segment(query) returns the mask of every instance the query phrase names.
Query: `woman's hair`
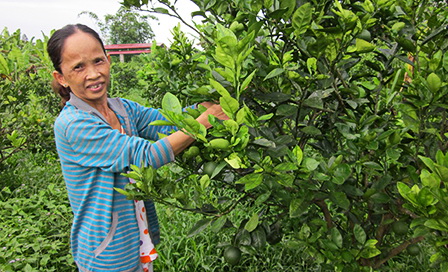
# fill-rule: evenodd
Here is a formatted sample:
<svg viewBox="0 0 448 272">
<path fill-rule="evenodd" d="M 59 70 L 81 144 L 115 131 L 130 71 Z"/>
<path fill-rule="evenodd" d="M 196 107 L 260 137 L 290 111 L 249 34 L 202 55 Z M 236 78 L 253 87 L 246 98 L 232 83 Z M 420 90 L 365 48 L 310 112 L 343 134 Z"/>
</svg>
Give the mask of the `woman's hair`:
<svg viewBox="0 0 448 272">
<path fill-rule="evenodd" d="M 65 42 L 67 38 L 79 31 L 89 34 L 97 40 L 100 44 L 104 52 L 106 53 L 103 43 L 98 33 L 86 25 L 80 24 L 73 25 L 69 24 L 58 30 L 53 33 L 49 40 L 47 44 L 47 51 L 53 64 L 54 69 L 58 72 L 62 74 L 62 71 L 60 66 L 62 61 L 62 53 Z M 61 105 L 64 106 L 66 102 L 70 99 L 70 93 L 71 91 L 69 87 L 63 87 L 54 79 L 51 85 L 55 93 L 59 94 L 61 98 Z"/>
</svg>

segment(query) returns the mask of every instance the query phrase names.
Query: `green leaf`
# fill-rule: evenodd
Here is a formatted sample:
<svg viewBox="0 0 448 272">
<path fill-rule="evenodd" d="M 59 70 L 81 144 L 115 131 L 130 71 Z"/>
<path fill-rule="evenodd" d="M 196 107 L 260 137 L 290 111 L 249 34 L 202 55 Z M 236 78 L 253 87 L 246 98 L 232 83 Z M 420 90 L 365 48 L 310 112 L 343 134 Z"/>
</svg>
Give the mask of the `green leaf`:
<svg viewBox="0 0 448 272">
<path fill-rule="evenodd" d="M 236 183 L 237 184 L 244 184 L 245 186 L 245 190 L 247 191 L 253 189 L 257 187 L 262 183 L 263 179 L 263 174 L 259 173 L 252 173 L 247 175 L 246 175 L 239 179 Z"/>
<path fill-rule="evenodd" d="M 292 17 L 292 24 L 296 35 L 299 36 L 305 33 L 309 28 L 310 27 L 313 14 L 313 9 L 310 3 L 308 2 L 297 8 Z"/>
<path fill-rule="evenodd" d="M 438 202 L 434 197 L 427 187 L 423 187 L 417 195 L 417 200 L 418 202 L 421 206 L 425 207 L 436 204 Z"/>
<path fill-rule="evenodd" d="M 317 59 L 313 57 L 309 58 L 308 58 L 306 62 L 308 71 L 311 74 L 315 74 L 313 73 L 317 71 Z"/>
<path fill-rule="evenodd" d="M 367 238 L 366 234 L 364 230 L 359 224 L 355 224 L 353 231 L 355 238 L 360 244 L 364 245 L 365 241 L 366 243 L 366 238 Z"/>
<path fill-rule="evenodd" d="M 349 165 L 345 163 L 343 163 L 336 166 L 333 175 L 332 182 L 339 185 L 343 184 L 351 174 L 351 169 Z"/>
<path fill-rule="evenodd" d="M 343 238 L 341 234 L 337 228 L 335 227 L 334 227 L 330 230 L 331 236 L 331 238 L 334 243 L 335 243 L 338 248 L 342 248 L 343 244 Z"/>
<path fill-rule="evenodd" d="M 209 186 L 211 181 L 210 182 L 210 177 L 207 175 L 203 175 L 200 179 L 199 181 L 201 188 L 203 191 Z"/>
<path fill-rule="evenodd" d="M 213 56 L 217 62 L 218 62 L 224 66 L 234 70 L 235 66 L 235 62 L 234 58 L 230 55 L 225 52 L 227 51 L 226 49 L 219 45 L 218 45 L 216 49 L 215 53 Z"/>
<path fill-rule="evenodd" d="M 7 63 L 5 58 L 0 53 L 0 76 L 1 74 L 8 75 L 10 74 L 10 71 Z"/>
<path fill-rule="evenodd" d="M 262 121 L 271 119 L 274 115 L 273 113 L 269 114 L 266 114 L 261 116 L 257 118 L 257 121 Z"/>
<path fill-rule="evenodd" d="M 264 81 L 265 81 L 271 78 L 281 75 L 284 71 L 284 69 L 282 68 L 276 68 L 272 70 L 264 79 Z"/>
<path fill-rule="evenodd" d="M 440 186 L 440 179 L 439 179 L 432 173 L 431 173 L 426 169 L 422 169 L 420 176 L 421 181 L 424 186 L 427 186 L 431 188 L 439 188 Z"/>
<path fill-rule="evenodd" d="M 223 96 L 219 99 L 220 103 L 220 104 L 223 110 L 226 115 L 233 119 L 233 118 L 238 110 L 239 108 L 239 101 L 234 98 L 230 96 Z"/>
<path fill-rule="evenodd" d="M 364 258 L 369 259 L 367 258 L 372 258 L 381 254 L 381 251 L 375 247 L 367 247 L 363 249 L 360 254 L 361 257 Z"/>
<path fill-rule="evenodd" d="M 439 176 L 441 180 L 445 181 L 448 180 L 448 168 L 444 166 L 437 164 L 435 164 L 435 173 Z"/>
<path fill-rule="evenodd" d="M 177 114 L 182 114 L 182 107 L 177 97 L 171 93 L 170 94 L 169 92 L 165 94 L 162 100 L 162 108 L 167 111 L 170 111 Z"/>
<path fill-rule="evenodd" d="M 304 164 L 306 168 L 310 171 L 314 171 L 319 165 L 321 163 L 313 158 L 307 158 L 304 160 Z"/>
<path fill-rule="evenodd" d="M 34 272 L 37 270 L 33 269 L 33 267 L 28 263 L 27 262 L 26 266 L 25 266 L 23 271 L 26 272 Z"/>
<path fill-rule="evenodd" d="M 114 191 L 115 190 L 119 193 L 125 195 L 126 197 L 130 197 L 128 196 L 132 195 L 128 192 L 120 188 L 114 187 Z"/>
<path fill-rule="evenodd" d="M 185 118 L 181 123 L 182 128 L 184 128 L 187 132 L 191 133 L 193 137 L 197 138 L 201 137 L 201 139 L 206 136 L 207 131 L 206 130 L 205 126 L 195 119 L 191 118 Z"/>
<path fill-rule="evenodd" d="M 436 154 L 436 160 L 437 164 L 441 165 L 445 167 L 448 167 L 448 152 L 444 155 L 442 151 L 440 150 L 438 150 Z"/>
<path fill-rule="evenodd" d="M 271 195 L 271 191 L 268 191 L 264 193 L 260 195 L 259 195 L 255 201 L 255 206 L 258 206 L 262 204 L 269 199 L 270 195 Z"/>
<path fill-rule="evenodd" d="M 418 156 L 427 167 L 433 172 L 435 171 L 434 161 L 429 158 L 422 156 L 418 155 L 420 156 Z"/>
<path fill-rule="evenodd" d="M 331 192 L 330 195 L 330 200 L 336 204 L 338 206 L 346 210 L 348 210 L 350 205 L 350 202 L 344 192 Z"/>
<path fill-rule="evenodd" d="M 246 224 L 245 223 L 244 230 L 245 228 L 248 232 L 252 232 L 258 225 L 259 221 L 259 217 L 257 213 L 254 213 Z"/>
<path fill-rule="evenodd" d="M 285 186 L 286 187 L 292 187 L 294 182 L 295 176 L 290 174 L 283 174 L 274 177 L 274 180 L 281 185 Z"/>
<path fill-rule="evenodd" d="M 275 166 L 274 170 L 277 171 L 282 171 L 280 172 L 289 171 L 297 170 L 298 168 L 296 164 L 288 162 L 283 162 L 285 163 L 281 163 Z"/>
<path fill-rule="evenodd" d="M 369 42 L 362 39 L 358 39 L 357 37 L 356 42 L 356 48 L 357 52 L 361 53 L 365 53 L 373 51 L 375 49 L 375 45 Z"/>
<path fill-rule="evenodd" d="M 300 130 L 304 133 L 315 136 L 320 135 L 322 135 L 322 133 L 319 129 L 314 126 L 307 126 L 303 128 Z"/>
<path fill-rule="evenodd" d="M 230 96 L 229 92 L 217 81 L 213 79 L 210 79 L 210 83 L 213 88 L 222 96 Z"/>
<path fill-rule="evenodd" d="M 140 180 L 141 178 L 141 176 L 135 172 L 130 172 L 128 173 L 122 173 L 121 175 L 132 179 L 135 180 Z"/>
<path fill-rule="evenodd" d="M 240 87 L 240 93 L 244 91 L 248 86 L 252 80 L 256 72 L 256 70 L 254 70 L 250 75 L 246 77 L 246 78 L 243 82 Z"/>
<path fill-rule="evenodd" d="M 424 224 L 426 227 L 437 230 L 441 231 L 448 232 L 448 223 L 444 221 L 441 219 L 428 219 Z"/>
<path fill-rule="evenodd" d="M 206 218 L 199 220 L 189 231 L 187 237 L 191 237 L 197 235 L 211 224 L 213 220 L 210 218 Z"/>
<path fill-rule="evenodd" d="M 155 7 L 157 8 L 154 8 L 154 10 L 156 13 L 165 14 L 169 14 L 169 11 L 167 9 L 159 7 Z"/>
<path fill-rule="evenodd" d="M 303 159 L 303 152 L 301 148 L 298 145 L 294 147 L 293 151 L 292 151 L 295 157 L 295 161 L 296 165 L 300 165 Z"/>
<path fill-rule="evenodd" d="M 254 139 L 253 144 L 254 144 L 266 147 L 276 147 L 276 144 L 273 142 L 267 139 L 263 138 L 255 140 Z"/>
<path fill-rule="evenodd" d="M 164 120 L 156 120 L 152 122 L 148 125 L 155 126 L 174 126 L 176 125 L 172 123 L 172 122 Z"/>
<path fill-rule="evenodd" d="M 321 97 L 310 97 L 306 99 L 305 98 L 304 103 L 303 101 L 304 105 L 312 108 L 320 109 L 324 109 L 323 102 Z"/>
<path fill-rule="evenodd" d="M 218 219 L 214 220 L 213 221 L 211 225 L 211 230 L 216 233 L 220 231 L 224 226 L 227 220 L 227 217 L 225 216 L 220 216 Z"/>
<path fill-rule="evenodd" d="M 299 216 L 305 212 L 305 210 L 301 208 L 302 204 L 304 200 L 303 198 L 296 198 L 292 200 L 291 200 L 290 204 L 289 209 L 290 218 L 294 218 Z"/>
</svg>

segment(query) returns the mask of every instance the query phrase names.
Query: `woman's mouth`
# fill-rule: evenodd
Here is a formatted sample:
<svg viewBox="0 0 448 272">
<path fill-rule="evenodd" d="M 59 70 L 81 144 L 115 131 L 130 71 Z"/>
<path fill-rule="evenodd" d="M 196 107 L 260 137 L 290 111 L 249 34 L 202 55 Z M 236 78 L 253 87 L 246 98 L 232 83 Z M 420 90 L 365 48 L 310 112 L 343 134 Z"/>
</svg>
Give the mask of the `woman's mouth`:
<svg viewBox="0 0 448 272">
<path fill-rule="evenodd" d="M 90 85 L 87 87 L 89 90 L 96 92 L 94 91 L 98 91 L 101 90 L 104 84 L 105 83 L 96 83 L 98 84 Z"/>
</svg>

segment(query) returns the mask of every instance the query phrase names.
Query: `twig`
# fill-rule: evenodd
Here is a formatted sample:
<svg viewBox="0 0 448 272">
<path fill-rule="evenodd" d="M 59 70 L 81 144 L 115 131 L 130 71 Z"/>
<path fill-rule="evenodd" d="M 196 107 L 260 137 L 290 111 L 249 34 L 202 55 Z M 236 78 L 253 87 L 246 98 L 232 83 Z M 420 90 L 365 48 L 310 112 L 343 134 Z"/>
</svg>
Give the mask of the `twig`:
<svg viewBox="0 0 448 272">
<path fill-rule="evenodd" d="M 404 242 L 402 244 L 398 246 L 391 250 L 387 256 L 385 258 L 381 259 L 375 263 L 374 263 L 373 267 L 374 269 L 378 269 L 379 267 L 390 259 L 397 255 L 407 248 L 409 245 L 417 243 L 423 240 L 424 240 L 424 236 L 420 236 Z"/>
<path fill-rule="evenodd" d="M 207 42 L 210 46 L 213 45 L 207 38 L 206 36 L 205 36 L 199 31 L 194 27 L 185 21 L 178 13 L 173 6 L 167 5 L 169 4 L 161 3 L 170 9 L 174 14 L 168 13 L 166 15 L 179 19 L 183 24 L 190 28 L 200 36 L 203 40 Z M 151 10 L 139 8 L 139 10 L 144 11 L 146 11 L 150 13 L 156 13 L 160 14 L 160 13 L 153 10 Z"/>
<path fill-rule="evenodd" d="M 325 220 L 327 224 L 327 228 L 330 229 L 333 227 L 333 223 L 330 212 L 329 211 L 328 207 L 324 200 L 317 200 L 316 199 L 315 204 L 320 207 L 324 215 Z"/>
</svg>

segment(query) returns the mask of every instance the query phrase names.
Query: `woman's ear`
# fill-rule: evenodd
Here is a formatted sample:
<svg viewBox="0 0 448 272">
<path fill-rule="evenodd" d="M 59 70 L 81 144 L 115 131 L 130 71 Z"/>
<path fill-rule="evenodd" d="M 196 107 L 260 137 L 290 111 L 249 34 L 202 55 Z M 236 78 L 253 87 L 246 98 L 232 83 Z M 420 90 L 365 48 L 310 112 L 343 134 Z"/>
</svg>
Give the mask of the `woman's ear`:
<svg viewBox="0 0 448 272">
<path fill-rule="evenodd" d="M 67 84 L 64 77 L 61 73 L 57 71 L 53 71 L 53 73 L 52 74 L 54 79 L 61 85 L 65 87 L 67 87 Z"/>
</svg>

